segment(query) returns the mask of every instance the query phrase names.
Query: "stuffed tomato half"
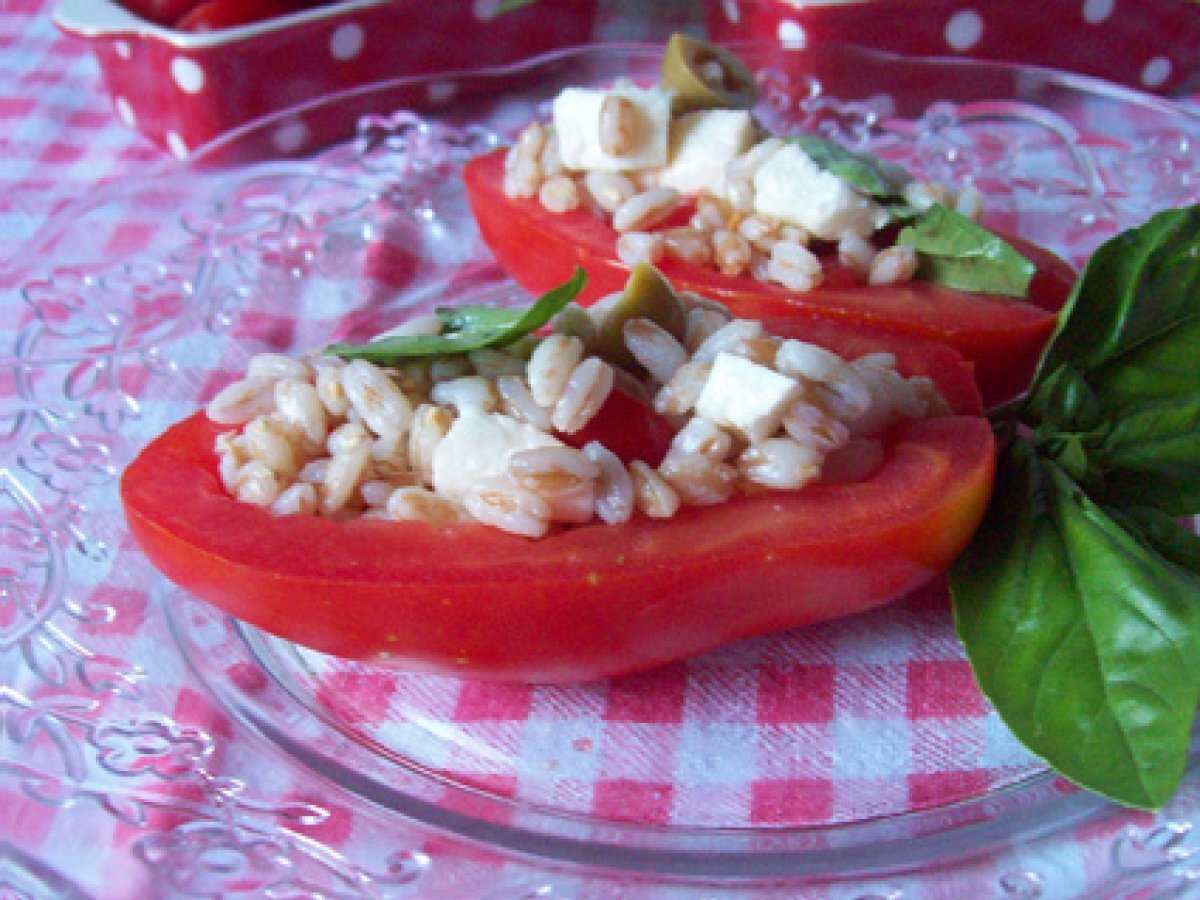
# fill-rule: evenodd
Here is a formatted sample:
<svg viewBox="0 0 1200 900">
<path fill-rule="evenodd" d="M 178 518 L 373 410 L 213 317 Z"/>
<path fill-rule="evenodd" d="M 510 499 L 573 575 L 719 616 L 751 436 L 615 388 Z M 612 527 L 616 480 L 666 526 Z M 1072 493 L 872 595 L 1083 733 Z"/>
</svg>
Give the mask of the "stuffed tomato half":
<svg viewBox="0 0 1200 900">
<path fill-rule="evenodd" d="M 970 185 L 957 189 L 918 180 L 893 163 L 850 150 L 816 135 L 774 135 L 760 127 L 750 108 L 756 97 L 753 79 L 738 60 L 724 51 L 676 36 L 667 47 L 660 83 L 646 87 L 621 82 L 605 88 L 567 88 L 555 99 L 549 120 L 530 122 L 513 145 L 470 161 L 463 172 L 468 196 L 483 238 L 507 273 L 532 292 L 540 292 L 564 280 L 578 264 L 591 276 L 584 303 L 619 289 L 636 261 L 655 263 L 678 286 L 721 300 L 739 315 L 759 317 L 800 313 L 871 325 L 946 343 L 972 362 L 988 407 L 1023 392 L 1075 279 L 1072 268 L 1053 254 L 1027 242 L 995 233 L 980 225 L 984 197 Z"/>
<path fill-rule="evenodd" d="M 371 342 L 304 358 L 256 357 L 245 378 L 150 444 L 123 474 L 122 499 L 134 539 L 163 574 L 195 595 L 268 632 L 333 655 L 466 677 L 541 682 L 585 681 L 683 659 L 740 639 L 855 613 L 895 599 L 943 572 L 967 543 L 988 502 L 993 473 L 993 438 L 967 364 L 950 348 L 888 332 L 804 317 L 760 321 L 735 318 L 699 298 L 677 298 L 654 273 L 639 269 L 644 296 L 632 303 L 605 302 L 589 313 L 573 305 L 520 314 L 486 308 L 452 310 Z M 613 317 L 619 318 L 628 357 L 603 347 Z"/>
</svg>

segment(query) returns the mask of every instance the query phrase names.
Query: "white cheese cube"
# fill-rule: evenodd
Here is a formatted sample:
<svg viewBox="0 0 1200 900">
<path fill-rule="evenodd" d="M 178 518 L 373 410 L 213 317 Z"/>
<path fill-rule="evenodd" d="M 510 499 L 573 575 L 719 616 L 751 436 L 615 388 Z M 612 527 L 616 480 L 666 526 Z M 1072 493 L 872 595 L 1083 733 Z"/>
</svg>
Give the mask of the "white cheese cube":
<svg viewBox="0 0 1200 900">
<path fill-rule="evenodd" d="M 560 93 L 553 103 L 553 122 L 563 166 L 571 170 L 594 170 L 621 171 L 659 167 L 666 164 L 668 155 L 672 91 L 659 87 L 645 89 L 634 86 L 619 86 L 607 91 L 582 88 L 567 88 Z M 605 152 L 601 140 L 601 106 L 609 96 L 621 97 L 629 101 L 633 114 L 632 140 L 628 151 L 618 155 Z"/>
<path fill-rule="evenodd" d="M 478 408 L 466 407 L 454 422 L 446 436 L 436 445 L 432 460 L 432 477 L 434 490 L 448 499 L 461 503 L 471 485 L 483 479 L 504 474 L 511 455 L 519 450 L 563 445 L 558 439 L 528 424 L 502 414 L 485 412 Z"/>
<path fill-rule="evenodd" d="M 789 405 L 801 396 L 801 388 L 796 381 L 770 368 L 758 364 L 744 357 L 722 352 L 715 357 L 711 370 L 695 406 L 696 414 L 721 426 L 735 430 L 751 443 L 759 443 L 776 432 Z"/>
<path fill-rule="evenodd" d="M 866 237 L 889 222 L 888 213 L 872 199 L 860 193 L 844 180 L 822 169 L 795 144 L 785 144 L 768 157 L 754 175 L 755 207 L 757 212 L 804 228 L 817 238 L 835 240 L 847 232 Z"/>
<path fill-rule="evenodd" d="M 713 193 L 721 193 L 726 165 L 749 149 L 754 143 L 756 132 L 750 112 L 743 110 L 714 109 L 697 111 L 683 115 L 671 124 L 668 163 L 659 176 L 660 185 L 674 188 L 684 194 L 697 194 L 703 190 Z"/>
</svg>

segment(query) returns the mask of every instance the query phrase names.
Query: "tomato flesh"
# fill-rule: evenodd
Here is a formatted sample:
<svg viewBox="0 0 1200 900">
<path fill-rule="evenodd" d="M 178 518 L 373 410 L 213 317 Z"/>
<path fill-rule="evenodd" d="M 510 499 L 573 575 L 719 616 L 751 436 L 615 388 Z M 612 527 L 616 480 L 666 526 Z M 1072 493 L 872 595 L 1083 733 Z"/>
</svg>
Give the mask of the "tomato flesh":
<svg viewBox="0 0 1200 900">
<path fill-rule="evenodd" d="M 822 288 L 801 294 L 745 276 L 729 276 L 709 267 L 666 259 L 658 266 L 677 288 L 691 290 L 727 304 L 737 316 L 763 318 L 803 313 L 856 324 L 867 324 L 944 343 L 962 353 L 973 365 L 986 405 L 991 406 L 1026 390 L 1043 347 L 1055 327 L 1056 314 L 1071 290 L 1076 275 L 1070 266 L 1046 250 L 1018 239 L 1009 239 L 1038 267 L 1027 301 L 960 291 L 925 282 L 870 287 L 850 285 L 835 270 Z M 463 171 L 468 197 L 482 237 L 507 273 L 530 292 L 539 294 L 568 279 L 577 264 L 588 272 L 589 282 L 580 301 L 586 304 L 623 288 L 630 268 L 615 257 L 616 232 L 588 212 L 550 213 L 536 200 L 509 199 L 503 192 L 504 150 L 498 150 L 470 161 Z"/>
<path fill-rule="evenodd" d="M 967 369 L 952 351 L 884 333 L 792 320 L 792 333 L 836 348 L 895 351 L 901 372 L 928 374 L 961 415 L 906 423 L 884 434 L 884 463 L 865 481 L 746 496 L 715 506 L 686 508 L 670 520 L 634 519 L 618 527 L 590 523 L 531 541 L 474 523 L 438 528 L 418 522 L 338 521 L 305 516 L 277 517 L 231 498 L 220 481 L 213 444 L 220 427 L 199 412 L 153 441 L 124 473 L 120 492 L 133 537 L 167 578 L 234 616 L 294 642 L 343 657 L 467 677 L 538 682 L 570 682 L 599 678 L 684 658 L 739 639 L 858 612 L 899 597 L 943 571 L 968 541 L 988 502 L 993 470 L 993 438 L 987 420 L 968 414 L 980 405 Z"/>
</svg>

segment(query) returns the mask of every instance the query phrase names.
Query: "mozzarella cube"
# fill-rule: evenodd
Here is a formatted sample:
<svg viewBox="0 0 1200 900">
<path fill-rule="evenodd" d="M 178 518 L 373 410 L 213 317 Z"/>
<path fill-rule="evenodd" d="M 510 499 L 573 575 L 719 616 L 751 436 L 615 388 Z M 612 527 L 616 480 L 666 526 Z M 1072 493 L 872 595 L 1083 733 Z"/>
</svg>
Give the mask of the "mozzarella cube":
<svg viewBox="0 0 1200 900">
<path fill-rule="evenodd" d="M 817 238 L 834 240 L 849 232 L 865 238 L 888 223 L 889 216 L 886 210 L 870 198 L 860 193 L 844 180 L 822 169 L 795 144 L 785 144 L 768 157 L 754 175 L 754 205 L 757 212 L 804 228 Z"/>
<path fill-rule="evenodd" d="M 770 368 L 758 364 L 744 357 L 722 352 L 715 357 L 711 370 L 695 406 L 696 414 L 718 425 L 733 429 L 752 444 L 759 443 L 774 434 L 779 428 L 786 410 L 801 394 L 800 385 L 794 380 Z"/>
<path fill-rule="evenodd" d="M 510 456 L 519 450 L 563 445 L 558 439 L 528 424 L 502 414 L 485 412 L 478 407 L 466 407 L 454 422 L 445 437 L 437 445 L 432 456 L 432 478 L 434 490 L 452 501 L 461 503 L 472 485 L 483 479 L 505 474 Z"/>
<path fill-rule="evenodd" d="M 621 171 L 659 167 L 666 165 L 668 154 L 672 90 L 658 87 L 644 89 L 633 86 L 619 86 L 606 91 L 582 88 L 567 88 L 560 93 L 553 103 L 553 122 L 562 162 L 567 169 Z M 609 96 L 621 97 L 629 101 L 633 112 L 632 142 L 628 151 L 619 155 L 605 152 L 601 140 L 601 106 Z"/>
<path fill-rule="evenodd" d="M 659 176 L 660 185 L 674 188 L 684 194 L 697 194 L 703 191 L 719 193 L 724 180 L 725 169 L 728 163 L 745 152 L 753 145 L 756 133 L 752 117 L 747 110 L 714 109 L 691 112 L 680 117 L 671 124 L 668 163 Z"/>
</svg>

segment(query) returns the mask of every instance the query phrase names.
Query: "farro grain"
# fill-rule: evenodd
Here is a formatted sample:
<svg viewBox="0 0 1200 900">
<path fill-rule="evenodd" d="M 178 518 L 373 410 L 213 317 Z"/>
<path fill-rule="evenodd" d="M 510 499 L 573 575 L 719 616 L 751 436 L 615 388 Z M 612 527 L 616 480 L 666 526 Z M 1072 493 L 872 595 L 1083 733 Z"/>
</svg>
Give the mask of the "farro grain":
<svg viewBox="0 0 1200 900">
<path fill-rule="evenodd" d="M 624 342 L 631 354 L 656 382 L 663 384 L 669 381 L 676 371 L 689 358 L 686 349 L 666 330 L 651 320 L 643 318 L 634 318 L 626 321 L 623 330 Z"/>
<path fill-rule="evenodd" d="M 680 366 L 670 380 L 655 395 L 653 404 L 654 408 L 659 414 L 672 417 L 685 415 L 691 412 L 703 389 L 711 369 L 711 362 L 700 362 L 693 359 Z"/>
<path fill-rule="evenodd" d="M 624 155 L 630 152 L 636 144 L 637 134 L 637 111 L 632 101 L 625 97 L 615 94 L 609 94 L 603 100 L 600 107 L 599 138 L 600 147 L 605 153 L 616 156 Z"/>
<path fill-rule="evenodd" d="M 738 474 L 736 469 L 727 463 L 718 463 L 699 455 L 676 454 L 664 460 L 659 469 L 659 473 L 678 494 L 682 505 L 711 505 L 724 502 L 730 498 L 736 489 Z"/>
<path fill-rule="evenodd" d="M 667 519 L 675 515 L 681 504 L 679 494 L 669 483 L 644 461 L 635 458 L 629 465 L 628 469 L 636 508 L 649 517 L 657 519 Z"/>
<path fill-rule="evenodd" d="M 294 483 L 282 490 L 270 507 L 270 511 L 274 516 L 293 515 L 312 515 L 316 512 L 318 505 L 318 498 L 316 488 L 311 484 L 302 482 Z"/>
<path fill-rule="evenodd" d="M 292 379 L 303 381 L 311 381 L 313 374 L 309 365 L 302 359 L 278 353 L 263 353 L 253 356 L 247 367 L 247 378 Z"/>
<path fill-rule="evenodd" d="M 262 507 L 270 507 L 279 496 L 281 490 L 280 477 L 265 464 L 257 460 L 252 460 L 239 468 L 235 478 L 235 496 L 241 502 Z"/>
<path fill-rule="evenodd" d="M 551 416 L 552 426 L 562 434 L 573 434 L 583 429 L 605 403 L 613 387 L 614 376 L 612 367 L 597 356 L 590 356 L 583 360 L 573 371 L 561 396 L 555 404 Z"/>
<path fill-rule="evenodd" d="M 867 281 L 873 285 L 897 284 L 909 281 L 915 276 L 918 266 L 918 257 L 915 249 L 909 246 L 895 245 L 880 251 L 872 260 Z"/>
<path fill-rule="evenodd" d="M 742 477 L 752 483 L 778 490 L 796 490 L 814 481 L 820 476 L 822 455 L 813 448 L 803 446 L 790 438 L 775 437 L 749 447 L 742 452 L 738 459 L 738 470 Z"/>
<path fill-rule="evenodd" d="M 660 232 L 663 242 L 664 254 L 670 258 L 698 265 L 709 265 L 712 260 L 712 245 L 709 234 L 691 226 L 666 229 Z"/>
<path fill-rule="evenodd" d="M 607 524 L 614 525 L 628 521 L 631 517 L 634 509 L 634 500 L 632 482 L 628 473 L 623 464 L 617 456 L 598 442 L 590 441 L 583 448 L 584 455 L 599 467 L 599 475 L 595 482 L 595 511 L 597 516 Z"/>
<path fill-rule="evenodd" d="M 266 416 L 258 416 L 246 424 L 243 433 L 246 449 L 251 458 L 266 465 L 279 476 L 289 478 L 295 474 L 299 466 L 297 450 L 274 422 Z"/>
<path fill-rule="evenodd" d="M 550 510 L 545 501 L 531 493 L 520 488 L 508 478 L 496 477 L 481 480 L 467 490 L 464 501 L 467 512 L 477 520 L 507 532 L 529 537 L 541 537 L 547 533 L 550 523 Z"/>
<path fill-rule="evenodd" d="M 345 509 L 351 498 L 357 494 L 357 488 L 369 471 L 370 457 L 370 443 L 364 442 L 339 452 L 335 450 L 331 454 L 326 476 L 321 487 L 319 508 L 322 515 L 331 515 Z"/>
<path fill-rule="evenodd" d="M 680 201 L 680 193 L 674 189 L 667 187 L 654 187 L 634 195 L 621 204 L 613 213 L 612 227 L 618 232 L 643 231 L 651 228 L 665 219 L 676 209 Z"/>
<path fill-rule="evenodd" d="M 631 179 L 621 173 L 598 170 L 591 170 L 584 175 L 584 187 L 588 194 L 596 205 L 609 214 L 613 213 L 637 193 L 637 187 Z"/>
<path fill-rule="evenodd" d="M 562 396 L 575 369 L 581 362 L 584 352 L 583 343 L 578 338 L 559 334 L 551 334 L 544 339 L 534 351 L 528 362 L 527 376 L 530 392 L 535 402 L 540 406 L 547 408 L 553 407 Z"/>
<path fill-rule="evenodd" d="M 403 521 L 419 521 L 440 527 L 456 523 L 462 519 L 458 509 L 446 499 L 427 489 L 415 486 L 406 486 L 395 489 L 386 502 L 387 513 L 393 519 Z"/>
<path fill-rule="evenodd" d="M 642 262 L 653 264 L 659 263 L 664 255 L 666 245 L 664 237 L 661 233 L 651 232 L 634 231 L 624 233 L 619 235 L 616 242 L 616 253 L 619 260 L 629 266 Z"/>
<path fill-rule="evenodd" d="M 285 379 L 276 383 L 274 390 L 275 413 L 290 430 L 302 436 L 306 450 L 322 446 L 328 430 L 328 416 L 315 386 L 304 381 Z"/>
<path fill-rule="evenodd" d="M 453 407 L 459 414 L 466 408 L 474 408 L 489 412 L 495 411 L 499 407 L 500 398 L 496 390 L 494 381 L 479 375 L 467 375 L 435 384 L 430 395 L 432 402 L 444 407 Z"/>
<path fill-rule="evenodd" d="M 219 424 L 230 425 L 241 425 L 259 415 L 269 414 L 274 408 L 274 386 L 276 378 L 243 378 L 228 385 L 218 392 L 209 403 L 206 410 L 209 419 Z"/>
<path fill-rule="evenodd" d="M 549 211 L 556 214 L 564 214 L 580 207 L 580 194 L 575 181 L 567 175 L 558 174 L 549 177 L 540 185 L 538 195 L 540 204 Z"/>
<path fill-rule="evenodd" d="M 502 410 L 517 420 L 525 422 L 543 431 L 549 431 L 551 427 L 550 411 L 536 403 L 523 377 L 517 376 L 501 376 L 496 383 L 497 390 L 501 398 Z"/>
</svg>

